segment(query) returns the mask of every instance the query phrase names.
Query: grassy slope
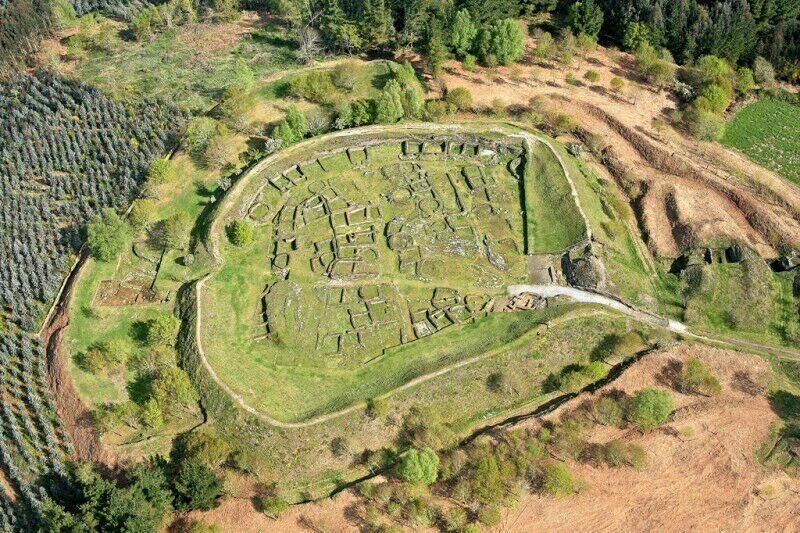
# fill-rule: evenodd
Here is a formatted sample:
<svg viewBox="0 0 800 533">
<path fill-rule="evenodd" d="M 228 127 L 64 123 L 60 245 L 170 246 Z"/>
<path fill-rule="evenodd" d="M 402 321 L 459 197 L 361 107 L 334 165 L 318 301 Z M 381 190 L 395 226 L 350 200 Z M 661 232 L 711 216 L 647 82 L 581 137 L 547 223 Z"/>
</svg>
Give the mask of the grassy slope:
<svg viewBox="0 0 800 533">
<path fill-rule="evenodd" d="M 550 149 L 542 143 L 535 143 L 532 156 L 527 166 L 525 178 L 525 200 L 527 216 L 527 227 L 528 253 L 552 253 L 560 251 L 582 240 L 585 236 L 585 226 L 572 196 L 570 188 L 557 159 Z"/>
<path fill-rule="evenodd" d="M 769 100 L 759 100 L 738 111 L 728 125 L 722 142 L 742 151 L 755 161 L 791 180 L 800 185 L 800 107 L 786 102 Z"/>
</svg>

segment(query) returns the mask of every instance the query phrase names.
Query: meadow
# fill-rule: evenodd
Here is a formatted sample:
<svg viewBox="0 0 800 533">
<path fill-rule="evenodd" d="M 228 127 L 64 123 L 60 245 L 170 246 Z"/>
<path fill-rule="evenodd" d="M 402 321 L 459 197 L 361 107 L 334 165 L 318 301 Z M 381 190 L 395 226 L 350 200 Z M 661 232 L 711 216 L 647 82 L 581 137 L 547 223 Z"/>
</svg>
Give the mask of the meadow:
<svg viewBox="0 0 800 533">
<path fill-rule="evenodd" d="M 756 162 L 800 185 L 800 106 L 783 101 L 773 100 L 758 100 L 737 112 L 727 126 L 722 142 L 727 145 L 739 149 Z"/>
</svg>

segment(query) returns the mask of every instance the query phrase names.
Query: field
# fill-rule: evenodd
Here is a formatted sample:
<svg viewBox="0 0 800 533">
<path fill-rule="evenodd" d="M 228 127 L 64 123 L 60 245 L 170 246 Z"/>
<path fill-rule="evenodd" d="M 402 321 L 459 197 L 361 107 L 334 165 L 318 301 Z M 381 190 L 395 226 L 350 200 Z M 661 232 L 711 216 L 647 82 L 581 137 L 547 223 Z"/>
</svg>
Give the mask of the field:
<svg viewBox="0 0 800 533">
<path fill-rule="evenodd" d="M 472 135 L 442 137 L 407 137 L 330 152 L 314 150 L 314 159 L 272 164 L 241 186 L 250 188 L 237 209 L 256 227 L 256 241 L 244 247 L 224 246 L 224 266 L 203 284 L 201 338 L 207 359 L 219 377 L 251 406 L 281 421 L 299 421 L 378 396 L 415 378 L 466 359 L 489 354 L 529 334 L 542 321 L 521 313 L 490 313 L 503 305 L 505 286 L 525 281 L 528 274 L 524 254 L 523 213 L 544 228 L 578 216 L 575 204 L 561 203 L 564 213 L 539 209 L 528 214 L 523 208 L 521 174 L 526 173 L 526 146 L 510 137 L 483 138 Z M 561 167 L 543 165 L 534 177 L 543 190 L 569 190 Z M 567 248 L 581 238 L 580 232 L 568 232 L 548 246 Z M 536 162 L 548 156 L 538 147 L 531 155 Z"/>
<path fill-rule="evenodd" d="M 800 185 L 800 106 L 781 101 L 769 100 L 759 100 L 738 111 L 728 125 L 722 143 L 740 150 L 755 161 Z"/>
</svg>

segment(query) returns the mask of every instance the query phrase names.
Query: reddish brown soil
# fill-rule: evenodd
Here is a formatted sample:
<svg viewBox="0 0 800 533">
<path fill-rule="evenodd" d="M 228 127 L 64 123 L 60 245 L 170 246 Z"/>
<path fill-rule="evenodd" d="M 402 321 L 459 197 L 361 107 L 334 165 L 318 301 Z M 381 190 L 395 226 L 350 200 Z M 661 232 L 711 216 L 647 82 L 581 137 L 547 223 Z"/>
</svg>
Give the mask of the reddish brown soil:
<svg viewBox="0 0 800 533">
<path fill-rule="evenodd" d="M 756 460 L 754 452 L 769 434 L 771 423 L 776 420 L 763 388 L 770 380 L 770 365 L 757 356 L 695 345 L 676 347 L 652 354 L 632 366 L 617 380 L 596 394 L 612 389 L 630 394 L 645 386 L 665 387 L 664 369 L 669 363 L 699 356 L 722 381 L 723 391 L 717 398 L 674 393 L 677 409 L 666 426 L 650 433 L 597 427 L 589 436 L 589 441 L 603 443 L 618 438 L 641 445 L 647 451 L 648 461 L 641 470 L 601 468 L 570 462 L 569 466 L 586 487 L 581 493 L 562 499 L 532 495 L 525 496 L 516 508 L 505 511 L 500 531 L 720 531 L 792 531 L 800 521 L 800 482 L 781 471 L 768 470 Z M 248 497 L 229 499 L 213 512 L 193 514 L 190 518 L 220 525 L 224 531 L 358 531 L 363 509 L 357 497 L 348 492 L 321 503 L 294 506 L 276 522 L 258 512 Z M 574 409 L 588 398 L 582 396 L 564 405 L 546 417 L 554 420 Z M 523 424 L 534 428 L 542 423 L 543 419 L 532 419 Z M 774 490 L 774 495 L 764 495 L 767 486 Z"/>
<path fill-rule="evenodd" d="M 465 72 L 457 62 L 447 64 L 443 82 L 449 88 L 462 86 L 470 89 L 477 107 L 489 107 L 498 98 L 505 105 L 527 106 L 532 97 L 538 97 L 551 112 L 575 115 L 580 125 L 578 133 L 601 135 L 605 160 L 610 172 L 634 205 L 640 228 L 650 251 L 656 255 L 674 257 L 687 248 L 721 237 L 747 242 L 767 258 L 774 257 L 781 242 L 800 243 L 800 187 L 756 165 L 740 155 L 717 144 L 699 142 L 666 126 L 654 127 L 654 119 L 667 120 L 669 111 L 678 107 L 667 92 L 632 84 L 633 58 L 622 53 L 614 63 L 605 49 L 600 48 L 579 65 L 578 60 L 569 70 L 529 61 L 517 66 Z M 627 79 L 627 90 L 617 96 L 607 89 L 610 79 L 617 76 Z M 594 85 L 584 81 L 582 76 L 589 68 L 600 73 L 600 81 Z M 567 84 L 564 79 L 569 72 L 581 81 L 579 86 Z"/>
<path fill-rule="evenodd" d="M 46 347 L 48 371 L 51 389 L 54 395 L 57 413 L 63 422 L 74 447 L 74 459 L 96 462 L 110 467 L 114 460 L 102 445 L 92 423 L 91 413 L 86 405 L 82 402 L 72 381 L 62 347 L 62 333 L 69 322 L 68 311 L 70 299 L 81 268 L 87 258 L 84 254 L 69 275 L 50 319 L 40 334 L 42 344 Z"/>
</svg>

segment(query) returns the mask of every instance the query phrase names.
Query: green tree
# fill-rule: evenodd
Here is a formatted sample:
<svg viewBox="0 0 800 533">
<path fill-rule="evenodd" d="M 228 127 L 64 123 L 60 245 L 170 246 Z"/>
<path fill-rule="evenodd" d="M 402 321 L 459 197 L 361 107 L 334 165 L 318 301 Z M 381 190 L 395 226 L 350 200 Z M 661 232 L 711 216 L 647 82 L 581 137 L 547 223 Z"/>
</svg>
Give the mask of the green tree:
<svg viewBox="0 0 800 533">
<path fill-rule="evenodd" d="M 472 109 L 473 102 L 471 92 L 465 87 L 457 87 L 447 91 L 445 98 L 447 102 L 453 105 L 460 111 L 467 111 Z"/>
<path fill-rule="evenodd" d="M 433 19 L 428 30 L 427 43 L 425 49 L 425 58 L 431 70 L 434 77 L 438 78 L 441 73 L 442 65 L 448 58 L 448 52 L 443 38 L 441 26 L 438 19 Z"/>
<path fill-rule="evenodd" d="M 184 138 L 183 143 L 190 153 L 197 155 L 202 155 L 212 140 L 218 136 L 227 134 L 227 127 L 210 117 L 203 116 L 192 119 L 188 124 Z"/>
<path fill-rule="evenodd" d="M 596 37 L 583 33 L 579 33 L 576 38 L 576 47 L 580 54 L 581 61 L 578 68 L 580 68 L 588 53 L 595 51 L 597 47 L 597 41 Z"/>
<path fill-rule="evenodd" d="M 671 394 L 667 391 L 653 388 L 643 388 L 636 392 L 634 399 L 631 401 L 627 411 L 627 419 L 645 431 L 650 431 L 663 424 L 668 418 L 675 407 L 674 401 Z"/>
<path fill-rule="evenodd" d="M 402 94 L 402 105 L 405 117 L 411 119 L 417 119 L 421 118 L 424 110 L 424 104 L 416 87 L 410 86 L 404 88 Z"/>
<path fill-rule="evenodd" d="M 164 412 L 173 413 L 179 408 L 188 408 L 191 404 L 197 400 L 197 393 L 192 383 L 187 374 L 184 370 L 177 367 L 169 367 L 158 371 L 150 384 L 150 397 L 155 400 L 158 405 Z"/>
<path fill-rule="evenodd" d="M 130 224 L 135 231 L 139 231 L 145 228 L 154 221 L 156 213 L 156 207 L 154 202 L 149 199 L 140 198 L 134 201 L 128 215 L 128 220 Z"/>
<path fill-rule="evenodd" d="M 502 517 L 501 516 L 500 510 L 497 505 L 487 505 L 480 508 L 478 512 L 478 521 L 488 528 L 493 528 L 500 525 Z"/>
<path fill-rule="evenodd" d="M 461 9 L 456 14 L 450 29 L 450 45 L 457 56 L 463 58 L 472 51 L 475 39 L 478 32 L 477 28 L 472 20 L 470 12 L 466 9 Z"/>
<path fill-rule="evenodd" d="M 164 158 L 156 158 L 151 164 L 148 171 L 148 179 L 151 184 L 162 184 L 170 182 L 175 178 L 176 174 L 175 164 L 171 160 Z"/>
<path fill-rule="evenodd" d="M 175 506 L 180 510 L 189 511 L 197 509 L 206 511 L 215 508 L 219 505 L 218 500 L 223 490 L 223 479 L 217 475 L 211 467 L 197 460 L 186 460 L 181 463 L 173 485 L 176 496 Z"/>
<path fill-rule="evenodd" d="M 646 23 L 638 21 L 631 21 L 626 25 L 622 43 L 624 49 L 631 51 L 637 50 L 645 44 L 650 45 L 652 44 L 651 40 L 652 38 L 650 28 Z"/>
<path fill-rule="evenodd" d="M 396 473 L 399 478 L 410 483 L 417 484 L 431 485 L 436 481 L 438 474 L 439 458 L 435 451 L 429 448 L 421 451 L 412 448 L 402 457 L 396 469 Z"/>
<path fill-rule="evenodd" d="M 238 219 L 231 223 L 228 228 L 228 235 L 230 242 L 236 246 L 245 246 L 254 240 L 254 228 L 252 224 L 244 220 Z"/>
<path fill-rule="evenodd" d="M 721 386 L 719 381 L 713 374 L 706 364 L 701 359 L 693 358 L 685 362 L 678 377 L 678 387 L 681 392 L 708 395 L 718 395 L 721 391 Z"/>
<path fill-rule="evenodd" d="M 496 22 L 490 29 L 491 38 L 490 53 L 495 56 L 500 63 L 507 65 L 516 61 L 523 56 L 525 49 L 525 35 L 516 19 L 507 18 Z"/>
<path fill-rule="evenodd" d="M 684 114 L 684 120 L 688 129 L 693 136 L 699 140 L 710 141 L 719 140 L 723 136 L 725 128 L 725 122 L 723 117 L 712 111 L 693 104 L 688 108 Z"/>
<path fill-rule="evenodd" d="M 596 4 L 594 0 L 578 0 L 569 6 L 567 14 L 566 22 L 576 34 L 584 33 L 588 35 L 596 38 L 599 33 L 603 23 L 604 15 L 602 9 Z"/>
<path fill-rule="evenodd" d="M 161 408 L 154 399 L 149 399 L 144 404 L 141 410 L 140 417 L 143 424 L 149 428 L 154 429 L 158 429 L 163 426 L 163 412 Z"/>
<path fill-rule="evenodd" d="M 147 343 L 151 346 L 174 346 L 176 342 L 178 333 L 181 323 L 179 318 L 170 313 L 163 312 L 148 321 L 147 326 Z"/>
<path fill-rule="evenodd" d="M 107 208 L 92 218 L 87 227 L 87 243 L 95 257 L 101 261 L 108 262 L 115 260 L 119 255 L 131 235 L 131 229 L 127 222 L 119 216 L 115 209 Z"/>
<path fill-rule="evenodd" d="M 183 443 L 183 456 L 192 460 L 199 461 L 213 468 L 215 468 L 227 461 L 232 451 L 231 446 L 213 430 L 209 429 L 200 429 L 191 432 L 185 439 Z"/>
<path fill-rule="evenodd" d="M 163 238 L 165 246 L 172 249 L 182 249 L 186 247 L 188 243 L 189 233 L 191 226 L 191 219 L 187 213 L 183 211 L 179 211 L 163 221 Z"/>
<path fill-rule="evenodd" d="M 751 69 L 744 67 L 742 67 L 737 70 L 737 82 L 736 89 L 739 94 L 743 96 L 747 95 L 755 86 L 755 81 L 753 73 Z"/>
<path fill-rule="evenodd" d="M 399 83 L 395 80 L 390 80 L 383 89 L 376 103 L 376 109 L 375 120 L 379 123 L 393 123 L 401 119 L 404 115 L 403 100 Z"/>
<path fill-rule="evenodd" d="M 609 81 L 610 88 L 615 94 L 619 94 L 623 91 L 625 87 L 625 83 L 623 79 L 619 77 L 614 77 Z"/>
<path fill-rule="evenodd" d="M 705 98 L 708 102 L 711 111 L 718 114 L 724 112 L 730 104 L 729 95 L 726 89 L 716 84 L 709 84 L 700 91 L 700 96 Z"/>
</svg>

